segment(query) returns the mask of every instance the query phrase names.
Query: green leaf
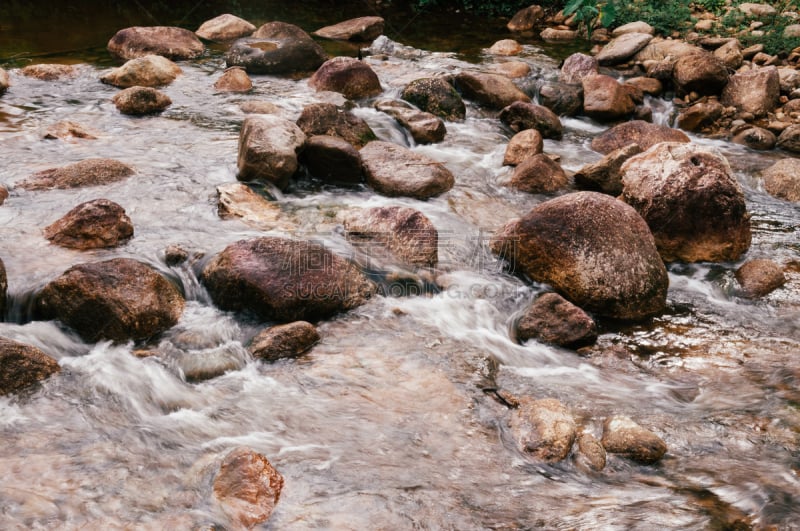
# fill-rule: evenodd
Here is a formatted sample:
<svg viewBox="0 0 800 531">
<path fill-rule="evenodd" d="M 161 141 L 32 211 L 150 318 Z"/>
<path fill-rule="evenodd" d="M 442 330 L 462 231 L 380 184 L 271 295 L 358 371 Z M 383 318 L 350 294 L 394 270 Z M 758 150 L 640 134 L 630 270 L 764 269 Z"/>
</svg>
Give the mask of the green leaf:
<svg viewBox="0 0 800 531">
<path fill-rule="evenodd" d="M 584 6 L 584 4 L 589 2 L 593 0 L 569 0 L 566 4 L 563 11 L 564 16 L 568 16 L 575 12 L 580 8 Z"/>
<path fill-rule="evenodd" d="M 616 7 L 613 2 L 609 2 L 602 7 L 599 18 L 600 22 L 603 27 L 609 27 L 615 21 L 617 14 Z"/>
</svg>

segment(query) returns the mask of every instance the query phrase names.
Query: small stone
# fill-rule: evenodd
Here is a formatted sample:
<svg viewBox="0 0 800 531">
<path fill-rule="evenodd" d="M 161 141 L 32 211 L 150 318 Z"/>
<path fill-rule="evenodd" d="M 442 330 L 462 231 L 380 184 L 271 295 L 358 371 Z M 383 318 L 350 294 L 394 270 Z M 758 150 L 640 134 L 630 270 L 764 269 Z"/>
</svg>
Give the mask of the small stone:
<svg viewBox="0 0 800 531">
<path fill-rule="evenodd" d="M 72 138 L 87 139 L 97 139 L 96 132 L 81 125 L 67 120 L 62 120 L 48 127 L 43 136 L 46 139 L 57 139 L 68 140 Z"/>
<path fill-rule="evenodd" d="M 512 39 L 503 39 L 495 43 L 489 48 L 488 52 L 494 55 L 509 56 L 518 55 L 522 50 L 522 46 L 516 41 Z"/>
<path fill-rule="evenodd" d="M 312 348 L 321 339 L 315 326 L 305 321 L 298 321 L 290 323 L 271 327 L 260 332 L 252 341 L 248 349 L 253 356 L 268 361 L 275 361 L 282 358 L 295 358 Z"/>
<path fill-rule="evenodd" d="M 158 113 L 167 108 L 172 102 L 170 98 L 161 92 L 151 87 L 145 87 L 135 86 L 126 89 L 116 94 L 112 99 L 118 110 L 124 114 L 137 116 Z"/>
<path fill-rule="evenodd" d="M 57 361 L 36 347 L 5 338 L 0 336 L 0 396 L 17 392 L 51 376 L 61 370 Z"/>
<path fill-rule="evenodd" d="M 200 38 L 215 42 L 225 42 L 248 36 L 256 30 L 256 26 L 243 19 L 231 14 L 224 14 L 218 16 L 203 23 L 195 33 Z"/>
<path fill-rule="evenodd" d="M 80 204 L 71 210 L 67 214 L 44 229 L 44 236 L 54 244 L 64 247 L 81 250 L 116 247 L 122 244 L 132 237 L 134 232 L 133 224 L 123 208 L 117 203 L 104 199 L 98 199 Z"/>
<path fill-rule="evenodd" d="M 546 462 L 557 462 L 567 458 L 575 440 L 577 428 L 574 419 L 565 406 L 557 400 L 553 399 L 534 400 L 528 397 L 522 397 L 519 401 L 519 407 L 513 411 L 509 423 L 511 430 L 514 435 L 520 450 Z"/>
<path fill-rule="evenodd" d="M 253 86 L 252 82 L 243 67 L 230 67 L 224 71 L 223 75 L 214 83 L 214 87 L 217 91 L 224 92 L 247 92 L 251 90 Z"/>
<path fill-rule="evenodd" d="M 73 65 L 53 64 L 36 64 L 24 67 L 20 73 L 25 76 L 45 81 L 52 81 L 73 75 L 75 72 Z"/>
<path fill-rule="evenodd" d="M 535 129 L 526 129 L 514 135 L 507 146 L 505 151 L 503 163 L 505 165 L 515 166 L 521 163 L 526 159 L 534 155 L 542 153 L 543 149 L 543 136 Z"/>
<path fill-rule="evenodd" d="M 592 435 L 588 433 L 582 433 L 578 438 L 578 452 L 576 455 L 576 460 L 579 464 L 595 471 L 599 471 L 604 469 L 606 464 L 606 452 L 601 443 Z"/>
<path fill-rule="evenodd" d="M 247 448 L 240 447 L 233 450 L 225 457 L 214 480 L 213 487 L 214 496 L 231 520 L 243 528 L 252 529 L 255 525 L 265 522 L 270 516 L 279 500 L 284 483 L 284 479 L 271 464 L 266 457 Z"/>
<path fill-rule="evenodd" d="M 607 452 L 618 454 L 636 461 L 649 464 L 659 461 L 667 451 L 667 447 L 664 441 L 651 431 L 642 427 L 626 416 L 615 416 L 607 419 L 604 424 L 604 431 L 601 443 Z"/>
<path fill-rule="evenodd" d="M 520 341 L 531 339 L 536 339 L 543 342 L 574 349 L 594 343 L 597 337 L 597 328 L 593 319 L 585 312 L 556 293 L 546 293 L 537 298 L 534 302 L 525 312 L 517 324 L 517 336 Z"/>
<path fill-rule="evenodd" d="M 183 72 L 178 65 L 166 58 L 158 55 L 147 55 L 130 60 L 120 67 L 114 69 L 101 77 L 101 82 L 122 88 L 137 86 L 155 87 L 170 84 Z"/>
<path fill-rule="evenodd" d="M 173 267 L 179 265 L 183 263 L 188 259 L 189 255 L 188 251 L 177 245 L 172 244 L 167 247 L 164 252 L 165 254 L 165 261 L 167 265 Z"/>
<path fill-rule="evenodd" d="M 786 280 L 783 269 L 780 265 L 771 260 L 765 259 L 753 259 L 746 262 L 736 270 L 735 275 L 737 281 L 742 288 L 743 293 L 746 297 L 755 298 L 761 297 L 766 295 L 785 284 Z"/>
</svg>

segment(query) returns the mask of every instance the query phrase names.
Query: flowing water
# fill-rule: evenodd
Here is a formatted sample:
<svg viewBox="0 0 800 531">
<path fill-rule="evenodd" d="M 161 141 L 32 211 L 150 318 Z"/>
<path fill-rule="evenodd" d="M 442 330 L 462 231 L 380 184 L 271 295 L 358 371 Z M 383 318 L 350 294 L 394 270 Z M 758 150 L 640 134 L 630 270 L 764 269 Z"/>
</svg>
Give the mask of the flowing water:
<svg viewBox="0 0 800 531">
<path fill-rule="evenodd" d="M 211 485 L 221 457 L 235 446 L 248 446 L 266 455 L 287 481 L 280 502 L 264 529 L 665 529 L 800 528 L 800 361 L 800 207 L 764 194 L 757 173 L 785 153 L 757 153 L 724 142 L 692 138 L 727 155 L 745 192 L 754 230 L 750 257 L 767 257 L 789 266 L 788 285 L 757 301 L 740 298 L 733 275 L 737 263 L 671 265 L 667 312 L 649 322 L 630 326 L 605 324 L 597 347 L 584 355 L 531 342 L 521 346 L 508 337 L 512 319 L 546 287 L 509 276 L 486 249 L 486 238 L 502 224 L 548 198 L 503 188 L 510 171 L 500 165 L 509 134 L 491 114 L 470 106 L 464 123 L 449 123 L 444 142 L 416 147 L 394 121 L 362 101 L 356 110 L 382 138 L 403 143 L 446 164 L 457 177 L 453 191 L 428 201 L 383 198 L 366 189 L 339 189 L 300 178 L 280 199 L 281 216 L 273 226 L 255 226 L 217 216 L 215 187 L 234 182 L 241 102 L 269 100 L 289 119 L 319 98 L 303 80 L 254 75 L 255 90 L 245 95 L 215 93 L 212 84 L 225 67 L 221 48 L 213 48 L 200 60 L 180 63 L 185 73 L 164 90 L 174 102 L 160 117 L 132 118 L 120 115 L 109 100 L 117 90 L 97 80 L 113 63 L 101 47 L 114 31 L 126 25 L 153 23 L 143 14 L 101 12 L 75 22 L 87 28 L 61 47 L 54 28 L 12 18 L 0 50 L 0 64 L 10 70 L 12 89 L 0 98 L 0 179 L 12 192 L 0 211 L 0 253 L 8 271 L 11 306 L 0 335 L 37 346 L 58 360 L 64 371 L 31 391 L 0 399 L 0 529 L 167 529 L 234 528 L 212 499 Z M 402 204 L 421 210 L 440 230 L 440 291 L 404 297 L 378 297 L 354 311 L 319 324 L 322 341 L 304 357 L 269 364 L 251 359 L 244 346 L 264 325 L 215 309 L 196 278 L 203 261 L 234 241 L 268 234 L 320 240 L 338 252 L 353 253 L 342 235 L 340 214 L 352 207 Z M 182 287 L 189 302 L 180 323 L 151 345 L 86 344 L 58 323 L 30 321 L 31 294 L 74 263 L 128 256 L 151 264 Z M 535 462 L 518 451 L 507 429 L 508 410 L 489 390 L 562 400 L 587 431 L 599 436 L 605 416 L 624 413 L 659 434 L 670 447 L 660 464 L 645 467 L 613 456 L 604 472 L 589 472 L 570 459 L 552 466 Z M 454 17 L 433 37 L 429 15 L 393 19 L 389 37 L 406 45 L 385 60 L 367 58 L 391 98 L 411 79 L 489 65 L 498 60 L 479 51 L 505 35 L 501 28 Z M 135 238 L 119 249 L 77 252 L 48 244 L 41 229 L 81 202 L 102 197 L 121 203 L 135 224 Z M 121 183 L 77 190 L 23 191 L 13 186 L 33 172 L 91 157 L 112 157 L 136 166 L 137 175 Z M 571 171 L 599 158 L 588 145 L 603 126 L 580 119 L 565 119 L 566 137 L 544 144 Z M 280 3 L 271 9 L 250 6 L 243 13 L 256 24 L 279 18 L 308 29 L 371 11 L 343 12 L 321 2 L 315 11 Z M 520 57 L 534 68 L 528 83 L 557 76 L 558 53 L 531 40 Z M 32 61 L 76 63 L 77 75 L 54 83 L 24 78 L 17 69 Z M 43 140 L 45 127 L 65 118 L 97 131 L 97 140 Z M 196 258 L 185 266 L 167 267 L 163 250 L 172 243 L 190 250 Z M 670 105 L 654 101 L 658 120 L 669 121 Z M 196 23 L 216 14 L 206 5 L 188 18 Z M 197 376 L 208 372 L 225 373 L 208 380 Z"/>
</svg>

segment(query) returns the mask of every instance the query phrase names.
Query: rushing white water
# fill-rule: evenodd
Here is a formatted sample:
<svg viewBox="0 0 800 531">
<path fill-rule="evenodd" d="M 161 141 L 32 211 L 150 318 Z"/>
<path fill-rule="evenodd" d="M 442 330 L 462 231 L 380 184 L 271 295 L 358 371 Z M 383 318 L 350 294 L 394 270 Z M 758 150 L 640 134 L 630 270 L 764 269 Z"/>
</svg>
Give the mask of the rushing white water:
<svg viewBox="0 0 800 531">
<path fill-rule="evenodd" d="M 355 110 L 383 139 L 403 143 L 446 164 L 457 177 L 454 190 L 430 201 L 384 198 L 367 189 L 335 189 L 304 179 L 281 196 L 283 219 L 270 233 L 320 240 L 342 255 L 354 253 L 341 234 L 339 213 L 353 207 L 398 204 L 418 208 L 435 223 L 440 235 L 440 292 L 408 297 L 378 297 L 354 311 L 320 324 L 322 342 L 302 358 L 269 364 L 251 359 L 244 346 L 264 325 L 213 308 L 191 265 L 167 267 L 162 251 L 172 243 L 209 257 L 231 242 L 264 234 L 265 230 L 217 216 L 215 187 L 234 181 L 240 103 L 251 100 L 273 101 L 285 116 L 295 120 L 304 106 L 320 99 L 305 81 L 254 75 L 255 90 L 247 95 L 215 94 L 212 83 L 225 67 L 218 52 L 200 61 L 180 63 L 185 73 L 164 90 L 174 102 L 160 117 L 132 118 L 120 115 L 109 101 L 116 90 L 97 81 L 107 68 L 89 63 L 80 65 L 75 76 L 55 83 L 30 79 L 11 69 L 12 89 L 0 99 L 0 144 L 4 163 L 0 180 L 11 188 L 11 196 L 0 209 L 0 235 L 12 306 L 0 335 L 37 346 L 58 360 L 64 371 L 32 391 L 0 399 L 2 529 L 188 529 L 231 524 L 211 497 L 211 482 L 222 454 L 242 444 L 265 454 L 287 480 L 279 505 L 264 529 L 722 529 L 743 517 L 755 524 L 789 529 L 800 519 L 798 478 L 800 273 L 790 272 L 788 286 L 759 301 L 739 298 L 731 276 L 736 264 L 671 266 L 668 312 L 648 323 L 626 326 L 607 324 L 591 357 L 533 342 L 520 345 L 508 334 L 514 317 L 546 286 L 530 285 L 506 274 L 485 247 L 490 232 L 547 198 L 503 188 L 509 170 L 500 164 L 509 134 L 491 114 L 470 106 L 464 123 L 450 123 L 443 143 L 415 147 L 407 134 L 366 100 Z M 125 255 L 150 263 L 179 284 L 190 300 L 180 323 L 152 345 L 85 344 L 58 323 L 31 322 L 27 306 L 34 291 L 73 264 Z M 518 451 L 507 430 L 508 409 L 484 391 L 497 388 L 519 396 L 554 397 L 569 406 L 585 430 L 600 436 L 603 418 L 620 412 L 655 430 L 670 447 L 659 466 L 643 466 L 613 457 L 604 472 L 588 472 L 570 460 L 552 466 L 534 462 Z M 775 159 L 717 141 L 692 139 L 719 148 L 728 156 L 744 189 L 754 224 L 752 256 L 768 256 L 779 262 L 800 261 L 800 208 L 765 195 L 755 172 Z M 136 236 L 120 249 L 79 252 L 48 245 L 40 230 L 81 202 L 103 196 L 123 205 L 134 223 Z M 36 171 L 92 157 L 114 158 L 134 165 L 138 174 L 124 182 L 79 190 L 23 191 L 13 185 Z M 410 49 L 387 60 L 368 59 L 391 98 L 411 79 L 476 67 L 452 55 Z M 582 119 L 565 119 L 565 140 L 544 143 L 569 171 L 599 158 L 587 145 L 604 126 Z M 98 140 L 42 140 L 43 128 L 65 118 L 98 131 Z M 522 57 L 539 75 L 552 77 L 556 63 L 529 45 Z M 653 103 L 660 121 L 670 114 L 664 102 Z"/>
</svg>

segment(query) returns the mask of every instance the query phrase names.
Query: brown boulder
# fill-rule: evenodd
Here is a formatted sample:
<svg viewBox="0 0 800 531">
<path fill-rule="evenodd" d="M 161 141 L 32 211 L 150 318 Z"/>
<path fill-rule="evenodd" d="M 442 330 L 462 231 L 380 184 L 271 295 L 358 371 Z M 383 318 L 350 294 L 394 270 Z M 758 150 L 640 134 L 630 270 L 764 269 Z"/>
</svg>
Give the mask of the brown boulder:
<svg viewBox="0 0 800 531">
<path fill-rule="evenodd" d="M 534 400 L 528 397 L 522 397 L 519 401 L 519 407 L 513 411 L 509 420 L 509 426 L 520 450 L 546 462 L 559 462 L 568 456 L 576 437 L 577 427 L 574 419 L 565 406 L 556 399 L 548 399 Z"/>
<path fill-rule="evenodd" d="M 594 57 L 580 53 L 576 53 L 569 56 L 565 59 L 560 71 L 559 81 L 568 84 L 581 84 L 583 79 L 586 77 L 598 74 L 598 62 Z"/>
<path fill-rule="evenodd" d="M 423 78 L 411 82 L 406 86 L 401 95 L 402 99 L 409 102 L 422 110 L 433 114 L 447 120 L 455 121 L 464 119 L 466 111 L 465 105 L 461 97 L 452 85 L 442 78 Z"/>
<path fill-rule="evenodd" d="M 736 133 L 730 140 L 734 143 L 744 145 L 752 149 L 761 151 L 773 149 L 777 142 L 777 137 L 770 131 L 761 127 L 751 126 L 743 129 Z"/>
<path fill-rule="evenodd" d="M 578 114 L 583 108 L 583 90 L 582 85 L 574 85 L 563 83 L 549 82 L 542 84 L 539 90 L 539 99 L 541 104 L 552 111 L 557 115 L 574 116 Z"/>
<path fill-rule="evenodd" d="M 134 169 L 124 163 L 111 159 L 87 159 L 82 161 L 58 168 L 52 168 L 35 173 L 18 185 L 21 189 L 32 190 L 65 189 L 101 185 L 117 182 L 127 178 L 135 173 Z"/>
<path fill-rule="evenodd" d="M 376 16 L 365 16 L 347 20 L 331 26 L 327 26 L 320 29 L 312 34 L 322 38 L 336 40 L 344 40 L 366 42 L 371 42 L 383 33 L 384 29 L 384 18 Z"/>
<path fill-rule="evenodd" d="M 737 73 L 731 77 L 722 93 L 721 102 L 724 106 L 733 106 L 741 113 L 749 113 L 757 117 L 763 116 L 772 111 L 777 107 L 780 95 L 780 79 L 776 67 L 765 67 Z"/>
<path fill-rule="evenodd" d="M 499 74 L 512 79 L 527 77 L 531 72 L 531 68 L 527 63 L 520 61 L 505 61 L 503 62 L 496 63 L 490 66 L 492 73 Z"/>
<path fill-rule="evenodd" d="M 635 77 L 626 80 L 624 85 L 629 85 L 634 87 L 641 91 L 644 94 L 655 96 L 659 96 L 663 91 L 663 83 L 657 79 L 646 77 Z"/>
<path fill-rule="evenodd" d="M 393 259 L 416 267 L 435 267 L 438 262 L 438 233 L 432 222 L 422 213 L 412 208 L 394 206 L 390 207 L 378 207 L 357 210 L 345 216 L 344 226 L 348 240 L 355 245 L 363 244 L 371 255 L 384 248 Z"/>
<path fill-rule="evenodd" d="M 538 282 L 547 283 L 571 302 L 586 310 L 608 317 L 623 319 L 640 319 L 660 312 L 665 308 L 668 279 L 667 273 L 647 224 L 633 208 L 609 196 L 592 192 L 578 192 L 561 196 L 539 204 L 523 217 L 506 224 L 491 243 L 491 251 L 509 261 L 515 272 Z"/>
<path fill-rule="evenodd" d="M 544 19 L 544 9 L 538 5 L 532 5 L 518 11 L 507 24 L 507 29 L 513 32 L 517 32 L 528 31 L 532 29 Z"/>
<path fill-rule="evenodd" d="M 451 189 L 455 181 L 453 174 L 442 164 L 428 157 L 393 143 L 381 141 L 373 141 L 360 150 L 367 183 L 381 194 L 389 196 L 405 196 L 423 199 L 439 195 Z"/>
<path fill-rule="evenodd" d="M 581 309 L 555 293 L 546 293 L 537 298 L 534 302 L 525 312 L 517 323 L 517 338 L 521 341 L 532 339 L 568 348 L 577 348 L 594 343 L 597 338 L 597 328 L 593 319 Z"/>
<path fill-rule="evenodd" d="M 699 102 L 681 111 L 677 118 L 677 126 L 684 130 L 695 132 L 707 127 L 711 127 L 718 119 L 722 117 L 724 110 L 723 106 L 715 99 Z"/>
<path fill-rule="evenodd" d="M 765 190 L 770 194 L 776 197 L 790 201 L 796 202 L 800 202 L 800 159 L 790 158 L 786 158 L 778 161 L 771 166 L 762 171 L 762 175 Z"/>
<path fill-rule="evenodd" d="M 604 425 L 604 432 L 602 438 L 602 444 L 606 451 L 610 453 L 620 454 L 630 459 L 647 464 L 655 463 L 660 460 L 667 451 L 667 447 L 663 440 L 651 431 L 642 427 L 626 416 L 616 416 L 606 419 Z"/>
<path fill-rule="evenodd" d="M 328 91 L 339 92 L 349 99 L 358 99 L 378 95 L 382 90 L 378 77 L 368 64 L 355 58 L 343 56 L 339 56 L 325 62 L 312 76 L 309 81 L 309 86 L 318 91 Z"/>
<path fill-rule="evenodd" d="M 248 348 L 249 352 L 255 357 L 269 361 L 274 361 L 284 358 L 295 358 L 309 350 L 320 340 L 320 336 L 315 326 L 305 321 L 297 321 L 287 324 L 273 326 L 258 333 L 253 339 Z"/>
<path fill-rule="evenodd" d="M 134 230 L 133 225 L 122 206 L 106 199 L 98 199 L 80 204 L 71 210 L 67 214 L 44 229 L 44 236 L 54 244 L 64 247 L 82 250 L 101 248 L 107 248 L 119 246 L 133 236 Z"/>
<path fill-rule="evenodd" d="M 795 153 L 800 153 L 800 124 L 796 124 L 788 127 L 779 135 L 777 142 L 778 147 L 787 151 Z"/>
<path fill-rule="evenodd" d="M 135 260 L 123 258 L 73 266 L 57 278 L 46 285 L 38 294 L 35 301 L 36 319 L 57 319 L 73 329 L 88 343 L 105 339 L 121 342 L 132 340 L 146 340 L 168 329 L 177 323 L 185 305 L 184 298 L 175 286 L 149 266 Z"/>
<path fill-rule="evenodd" d="M 588 433 L 583 433 L 579 435 L 577 440 L 578 452 L 576 456 L 576 461 L 579 465 L 592 470 L 597 471 L 603 470 L 606 465 L 606 452 L 601 443 L 592 435 Z"/>
<path fill-rule="evenodd" d="M 128 61 L 123 65 L 102 76 L 101 82 L 122 88 L 137 86 L 155 87 L 169 84 L 173 81 L 182 73 L 182 69 L 173 62 L 164 57 L 156 55 L 146 55 Z"/>
<path fill-rule="evenodd" d="M 231 14 L 222 14 L 203 23 L 195 33 L 199 37 L 206 40 L 216 42 L 225 42 L 248 36 L 256 30 L 256 26 L 241 18 Z"/>
<path fill-rule="evenodd" d="M 266 457 L 247 448 L 240 447 L 233 450 L 226 455 L 214 480 L 213 487 L 214 496 L 224 512 L 241 529 L 251 529 L 269 518 L 278 502 L 284 483 L 284 479 L 271 464 Z"/>
<path fill-rule="evenodd" d="M 167 108 L 172 102 L 168 96 L 151 87 L 146 87 L 134 86 L 123 90 L 116 94 L 112 99 L 113 102 L 121 113 L 128 115 L 142 115 L 158 113 Z"/>
<path fill-rule="evenodd" d="M 522 50 L 522 46 L 516 41 L 512 39 L 503 39 L 496 42 L 488 49 L 489 54 L 504 56 L 511 56 L 518 55 Z"/>
<path fill-rule="evenodd" d="M 306 167 L 309 173 L 314 177 L 321 179 L 327 183 L 349 185 L 360 184 L 364 179 L 360 153 L 348 142 L 340 138 L 324 135 L 317 135 L 309 138 L 306 142 L 305 147 L 300 156 L 300 160 Z"/>
<path fill-rule="evenodd" d="M 307 136 L 326 135 L 341 138 L 357 148 L 361 148 L 369 142 L 378 138 L 364 120 L 350 112 L 338 108 L 332 103 L 317 103 L 306 106 L 296 122 L 298 126 Z"/>
<path fill-rule="evenodd" d="M 685 94 L 693 92 L 702 95 L 718 95 L 728 82 L 728 75 L 727 68 L 719 59 L 709 52 L 702 51 L 697 53 L 687 54 L 677 59 L 673 68 L 673 80 L 679 92 Z"/>
<path fill-rule="evenodd" d="M 515 102 L 530 102 L 530 98 L 523 92 L 507 77 L 495 74 L 472 72 L 461 72 L 455 76 L 456 86 L 467 99 L 473 100 L 480 105 L 493 109 L 501 109 Z"/>
<path fill-rule="evenodd" d="M 743 294 L 747 297 L 755 298 L 764 296 L 785 284 L 786 280 L 783 269 L 780 265 L 771 260 L 765 259 L 753 259 L 746 262 L 736 270 L 735 277 L 742 289 Z"/>
<path fill-rule="evenodd" d="M 375 104 L 376 109 L 393 117 L 410 133 L 414 141 L 419 144 L 435 143 L 443 140 L 446 134 L 446 128 L 444 122 L 438 117 L 432 114 L 415 109 L 409 104 L 401 100 L 383 100 Z"/>
<path fill-rule="evenodd" d="M 507 145 L 504 156 L 503 164 L 515 166 L 521 163 L 526 159 L 534 155 L 542 153 L 543 149 L 543 136 L 535 129 L 526 129 L 514 135 Z"/>
<path fill-rule="evenodd" d="M 736 260 L 750 247 L 751 237 L 749 215 L 746 210 L 745 199 L 726 159 L 720 155 L 691 144 L 677 143 L 661 143 L 629 159 L 622 167 L 623 192 L 621 199 L 637 210 L 652 230 L 660 254 L 665 262 L 730 261 Z"/>
<path fill-rule="evenodd" d="M 530 193 L 548 193 L 557 191 L 566 187 L 569 183 L 569 178 L 559 164 L 546 155 L 541 153 L 527 158 L 515 168 L 509 184 L 511 188 Z"/>
<path fill-rule="evenodd" d="M 743 60 L 743 56 L 741 50 L 741 45 L 737 39 L 732 39 L 715 50 L 713 53 L 715 57 L 720 60 L 725 67 L 731 70 L 736 70 L 741 67 Z"/>
<path fill-rule="evenodd" d="M 305 31 L 294 25 L 277 21 L 262 25 L 251 37 L 235 40 L 225 56 L 227 66 L 243 66 L 249 74 L 289 74 L 295 72 L 306 72 L 315 70 L 327 60 L 327 56 L 322 48 Z"/>
<path fill-rule="evenodd" d="M 639 63 L 644 63 L 648 61 L 654 61 L 658 62 L 666 60 L 673 63 L 682 56 L 703 51 L 703 49 L 681 40 L 659 39 L 654 39 L 634 56 L 633 60 Z"/>
<path fill-rule="evenodd" d="M 75 72 L 73 65 L 55 64 L 35 64 L 24 67 L 20 72 L 22 75 L 45 81 L 53 81 L 65 77 L 73 75 Z"/>
<path fill-rule="evenodd" d="M 203 270 L 200 278 L 218 307 L 227 311 L 249 311 L 264 320 L 288 322 L 299 320 L 314 320 L 327 318 L 365 303 L 377 289 L 353 264 L 334 254 L 318 243 L 273 237 L 264 237 L 231 244 L 209 261 Z"/>
<path fill-rule="evenodd" d="M 273 115 L 251 115 L 244 120 L 240 133 L 238 147 L 238 179 L 242 181 L 259 180 L 267 180 L 281 189 L 287 188 L 290 179 L 298 169 L 298 154 L 304 145 L 306 137 L 302 130 L 289 120 Z"/>
<path fill-rule="evenodd" d="M 59 139 L 68 140 L 72 138 L 89 139 L 97 139 L 96 132 L 77 123 L 66 120 L 62 120 L 48 127 L 43 136 L 46 139 Z"/>
<path fill-rule="evenodd" d="M 112 54 L 127 60 L 152 54 L 159 55 L 172 59 L 192 59 L 202 54 L 204 50 L 204 46 L 194 33 L 188 30 L 177 27 L 153 26 L 149 27 L 131 27 L 123 29 L 117 32 L 108 43 L 108 51 Z"/>
<path fill-rule="evenodd" d="M 0 337 L 0 396 L 6 395 L 17 392 L 47 378 L 61 370 L 57 361 L 36 347 Z"/>
<path fill-rule="evenodd" d="M 220 78 L 215 81 L 214 87 L 217 91 L 224 92 L 247 92 L 253 89 L 253 83 L 247 74 L 245 69 L 241 67 L 230 67 L 225 70 Z"/>
<path fill-rule="evenodd" d="M 279 228 L 286 228 L 286 224 L 282 222 L 282 210 L 277 202 L 271 201 L 250 187 L 240 182 L 232 182 L 221 185 L 216 188 L 217 196 L 217 213 L 221 219 L 229 219 L 236 218 L 241 220 L 248 225 L 261 229 L 269 230 Z"/>
<path fill-rule="evenodd" d="M 561 138 L 563 132 L 563 128 L 560 120 L 557 115 L 547 108 L 543 106 L 531 103 L 523 102 L 515 102 L 510 105 L 502 109 L 499 115 L 500 121 L 512 130 L 516 132 L 522 131 L 528 129 L 535 129 L 541 133 L 544 138 L 552 138 L 557 139 Z"/>
<path fill-rule="evenodd" d="M 598 64 L 603 65 L 613 65 L 625 62 L 631 58 L 651 41 L 653 37 L 651 34 L 645 33 L 630 32 L 617 36 L 606 45 L 603 48 L 596 57 Z"/>
<path fill-rule="evenodd" d="M 603 75 L 586 76 L 582 81 L 584 95 L 583 100 L 583 110 L 584 114 L 598 121 L 612 121 L 627 117 L 635 111 L 635 104 L 628 90 L 612 77 Z"/>
<path fill-rule="evenodd" d="M 689 138 L 682 131 L 665 126 L 656 125 L 640 120 L 634 120 L 627 122 L 621 123 L 612 127 L 594 138 L 591 143 L 591 148 L 596 151 L 605 154 L 633 143 L 637 144 L 643 151 L 658 143 L 665 142 L 690 142 Z"/>
<path fill-rule="evenodd" d="M 633 143 L 609 153 L 599 161 L 585 165 L 573 175 L 575 185 L 578 189 L 600 192 L 617 197 L 622 192 L 621 167 L 629 158 L 641 152 L 641 149 L 638 144 Z"/>
<path fill-rule="evenodd" d="M 558 43 L 562 42 L 573 41 L 578 38 L 578 32 L 574 30 L 550 28 L 545 28 L 540 34 L 540 38 L 546 42 Z"/>
</svg>

